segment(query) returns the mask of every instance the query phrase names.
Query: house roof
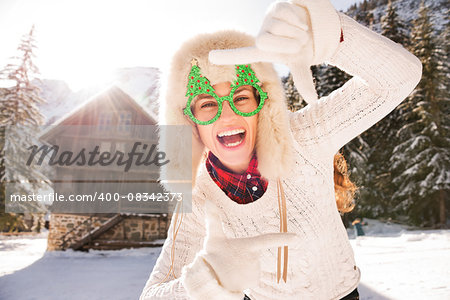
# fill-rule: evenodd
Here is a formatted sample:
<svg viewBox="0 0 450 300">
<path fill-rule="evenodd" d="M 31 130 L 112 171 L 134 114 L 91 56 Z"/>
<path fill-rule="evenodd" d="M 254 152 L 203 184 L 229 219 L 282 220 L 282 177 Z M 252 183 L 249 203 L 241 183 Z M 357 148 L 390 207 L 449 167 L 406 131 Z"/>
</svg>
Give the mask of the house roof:
<svg viewBox="0 0 450 300">
<path fill-rule="evenodd" d="M 121 100 L 126 102 L 132 107 L 139 113 L 148 119 L 150 123 L 157 124 L 157 117 L 150 112 L 145 109 L 129 95 L 125 92 L 119 87 L 114 84 L 96 94 L 90 98 L 86 101 L 77 106 L 59 119 L 52 125 L 47 128 L 41 133 L 40 138 L 42 140 L 48 140 L 48 138 L 59 132 L 60 128 L 61 127 L 57 125 L 69 125 L 71 120 L 75 119 L 79 115 L 89 111 L 89 107 L 95 102 L 109 95 L 119 96 Z"/>
</svg>

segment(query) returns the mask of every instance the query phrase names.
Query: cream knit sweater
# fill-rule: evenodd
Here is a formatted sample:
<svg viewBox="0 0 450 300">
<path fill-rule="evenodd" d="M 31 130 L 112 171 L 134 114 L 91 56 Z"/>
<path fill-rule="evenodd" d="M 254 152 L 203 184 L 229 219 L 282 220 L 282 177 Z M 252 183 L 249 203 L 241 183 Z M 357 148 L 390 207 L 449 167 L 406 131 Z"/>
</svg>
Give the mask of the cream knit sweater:
<svg viewBox="0 0 450 300">
<path fill-rule="evenodd" d="M 341 13 L 340 17 L 344 35 L 344 40 L 329 63 L 351 74 L 353 78 L 338 90 L 301 110 L 290 115 L 291 132 L 295 141 L 296 160 L 293 172 L 282 179 L 287 205 L 288 232 L 294 232 L 299 236 L 297 244 L 289 247 L 289 259 L 287 283 L 276 283 L 277 249 L 268 249 L 261 253 L 261 278 L 258 287 L 245 291 L 253 300 L 294 299 L 339 299 L 352 291 L 359 284 L 360 272 L 354 260 L 354 255 L 335 203 L 333 172 L 333 156 L 342 146 L 380 120 L 396 107 L 416 86 L 421 76 L 421 65 L 419 60 L 399 45 L 365 28 Z M 241 205 L 231 201 L 212 180 L 203 164 L 199 171 L 196 188 L 193 192 L 192 213 L 185 214 L 175 245 L 175 273 L 177 277 L 159 285 L 157 284 L 167 273 L 171 263 L 170 254 L 172 243 L 170 226 L 169 234 L 140 299 L 189 299 L 179 278 L 183 266 L 190 264 L 202 246 L 205 233 L 205 226 L 203 204 L 206 199 L 214 201 L 222 210 L 221 220 L 227 237 L 246 237 L 269 233 L 279 232 L 279 218 L 276 181 L 270 181 L 263 197 L 252 203 Z M 198 280 L 208 284 L 208 279 L 201 278 L 200 273 Z"/>
</svg>

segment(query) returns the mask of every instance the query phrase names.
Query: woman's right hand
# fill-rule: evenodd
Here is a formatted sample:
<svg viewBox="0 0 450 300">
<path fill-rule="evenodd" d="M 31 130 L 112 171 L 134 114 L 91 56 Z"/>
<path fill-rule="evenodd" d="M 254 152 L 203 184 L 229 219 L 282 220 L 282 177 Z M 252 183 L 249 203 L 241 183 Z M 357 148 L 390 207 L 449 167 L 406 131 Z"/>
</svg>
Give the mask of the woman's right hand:
<svg viewBox="0 0 450 300">
<path fill-rule="evenodd" d="M 256 38 L 254 47 L 247 47 L 235 49 L 214 50 L 209 53 L 209 60 L 215 64 L 243 64 L 255 62 L 264 62 L 281 63 L 287 65 L 292 73 L 296 88 L 305 100 L 309 103 L 313 103 L 318 99 L 310 66 L 323 63 L 329 59 L 336 51 L 340 42 L 341 24 L 338 14 L 329 0 L 291 0 L 286 2 L 276 1 L 269 7 L 260 30 Z"/>
<path fill-rule="evenodd" d="M 293 233 L 270 233 L 252 237 L 240 238 L 227 238 L 223 230 L 222 224 L 218 207 L 213 203 L 207 200 L 205 204 L 206 224 L 207 230 L 203 248 L 197 255 L 192 264 L 183 269 L 184 283 L 191 297 L 199 299 L 208 295 L 200 291 L 205 289 L 194 277 L 204 273 L 205 265 L 214 276 L 219 286 L 215 292 L 214 299 L 218 299 L 219 290 L 224 289 L 231 294 L 233 298 L 242 299 L 244 290 L 255 286 L 258 284 L 260 273 L 260 251 L 265 249 L 279 247 L 293 244 L 297 235 Z"/>
</svg>

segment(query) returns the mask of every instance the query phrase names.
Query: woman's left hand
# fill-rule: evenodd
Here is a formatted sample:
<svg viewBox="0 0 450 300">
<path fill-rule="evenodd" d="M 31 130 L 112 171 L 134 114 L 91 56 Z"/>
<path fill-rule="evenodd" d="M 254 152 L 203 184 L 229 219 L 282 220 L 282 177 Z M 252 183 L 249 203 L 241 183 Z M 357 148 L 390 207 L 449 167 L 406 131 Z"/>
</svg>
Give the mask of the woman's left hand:
<svg viewBox="0 0 450 300">
<path fill-rule="evenodd" d="M 295 84 L 300 93 L 306 101 L 310 103 L 318 99 L 314 85 L 310 67 L 312 65 L 323 63 L 335 53 L 339 44 L 341 29 L 339 16 L 329 0 L 293 0 L 288 2 L 275 2 L 268 10 L 259 33 L 256 38 L 255 47 L 250 47 L 227 50 L 215 50 L 210 52 L 209 58 L 212 63 L 219 64 L 242 64 L 262 61 L 282 63 L 288 66 L 294 78 Z"/>
</svg>

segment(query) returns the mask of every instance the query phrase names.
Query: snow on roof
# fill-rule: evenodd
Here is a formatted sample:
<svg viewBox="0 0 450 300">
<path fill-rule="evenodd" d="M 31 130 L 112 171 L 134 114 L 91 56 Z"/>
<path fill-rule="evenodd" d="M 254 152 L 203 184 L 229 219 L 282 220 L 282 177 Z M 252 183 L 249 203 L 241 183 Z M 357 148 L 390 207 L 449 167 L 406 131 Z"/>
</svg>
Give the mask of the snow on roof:
<svg viewBox="0 0 450 300">
<path fill-rule="evenodd" d="M 52 126 L 48 126 L 45 130 L 43 130 L 39 137 L 39 138 L 44 140 L 52 134 L 55 129 L 59 125 L 63 124 L 68 119 L 82 111 L 86 106 L 92 103 L 102 96 L 115 90 L 117 90 L 126 95 L 129 100 L 131 100 L 130 103 L 134 105 L 137 111 L 141 113 L 149 119 L 155 124 L 157 124 L 157 118 L 152 112 L 148 111 L 143 107 L 132 97 L 116 84 L 112 84 L 100 91 L 88 99 L 88 100 L 81 103 L 70 111 L 57 120 Z"/>
</svg>

